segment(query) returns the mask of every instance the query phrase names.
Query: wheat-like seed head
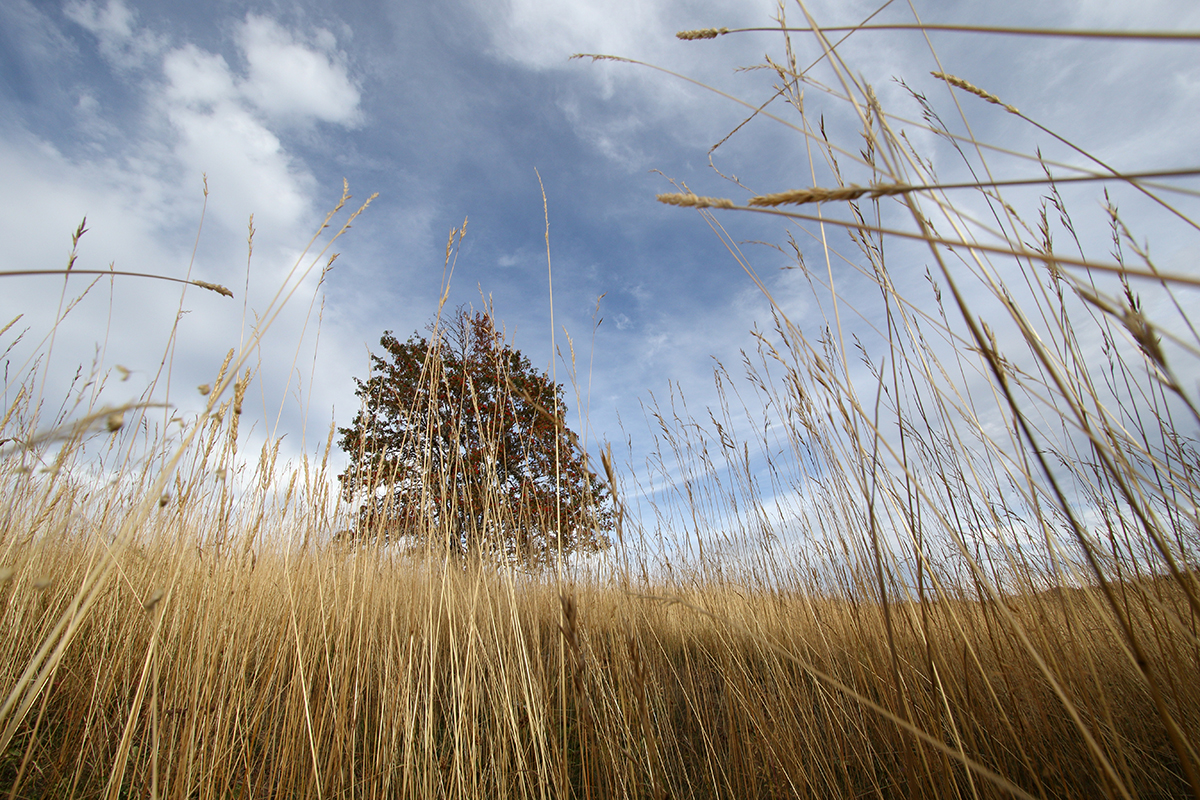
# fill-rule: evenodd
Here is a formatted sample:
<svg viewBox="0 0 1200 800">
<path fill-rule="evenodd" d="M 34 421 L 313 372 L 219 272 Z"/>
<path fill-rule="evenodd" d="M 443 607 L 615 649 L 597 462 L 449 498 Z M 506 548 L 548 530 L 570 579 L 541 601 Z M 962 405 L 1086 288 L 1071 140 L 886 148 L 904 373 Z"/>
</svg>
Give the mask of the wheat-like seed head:
<svg viewBox="0 0 1200 800">
<path fill-rule="evenodd" d="M 242 412 L 242 407 L 245 394 L 251 379 L 251 373 L 249 368 L 247 368 L 242 379 L 235 383 L 234 408 L 235 415 L 240 415 Z"/>
<path fill-rule="evenodd" d="M 772 207 L 784 204 L 803 204 L 817 202 L 855 200 L 873 191 L 872 187 L 862 187 L 855 184 L 834 189 L 815 187 L 810 189 L 792 190 L 755 197 L 748 201 L 748 205 L 756 207 Z"/>
<path fill-rule="evenodd" d="M 192 284 L 200 288 L 212 291 L 224 296 L 232 298 L 234 296 L 231 290 L 221 285 L 200 280 L 193 280 Z"/>
<path fill-rule="evenodd" d="M 657 195 L 657 200 L 663 203 L 683 207 L 708 208 L 734 208 L 735 205 L 732 200 L 724 198 L 716 198 L 699 196 L 691 193 L 667 193 Z"/>
<path fill-rule="evenodd" d="M 693 40 L 712 39 L 730 32 L 726 26 L 721 28 L 713 28 L 690 30 L 681 31 L 677 32 L 676 37 L 682 40 Z"/>
<path fill-rule="evenodd" d="M 1075 308 L 1040 291 L 1010 294 L 1002 283 L 982 303 L 1000 318 L 989 324 L 962 299 L 976 296 L 967 269 L 924 270 L 940 313 L 906 298 L 886 274 L 893 259 L 860 214 L 851 237 L 872 264 L 862 278 L 882 290 L 890 324 L 880 341 L 853 339 L 879 385 L 873 415 L 833 322 L 814 305 L 812 342 L 768 293 L 776 329 L 756 334 L 761 361 L 742 353 L 765 423 L 735 427 L 722 365 L 709 421 L 654 410 L 672 450 L 653 450 L 649 481 L 686 475 L 678 508 L 622 506 L 624 474 L 607 446 L 600 457 L 613 500 L 618 556 L 582 582 L 519 574 L 500 563 L 456 564 L 430 548 L 398 554 L 361 547 L 347 497 L 331 498 L 326 472 L 278 468 L 279 440 L 264 443 L 257 475 L 239 470 L 238 427 L 251 372 L 231 354 L 203 391 L 212 409 L 182 444 L 198 451 L 149 484 L 128 467 L 110 484 L 74 480 L 65 454 L 48 468 L 33 447 L 64 440 L 63 453 L 150 402 L 96 409 L 80 420 L 26 436 L 24 385 L 0 425 L 0 458 L 6 516 L 0 523 L 0 675 L 0 752 L 29 763 L 22 796 L 54 794 L 69 757 L 43 778 L 38 709 L 58 753 L 79 752 L 77 796 L 177 794 L 158 778 L 212 797 L 247 794 L 249 771 L 284 794 L 538 797 L 548 785 L 573 796 L 670 795 L 702 774 L 723 775 L 738 796 L 794 793 L 791 776 L 812 777 L 807 793 L 829 797 L 883 795 L 898 776 L 913 796 L 958 797 L 963 780 L 985 779 L 1006 796 L 1090 796 L 1102 786 L 1123 797 L 1161 793 L 1195 751 L 1196 635 L 1185 622 L 1200 611 L 1193 574 L 1195 455 L 1170 415 L 1101 405 L 1144 397 L 1140 388 L 1091 396 L 1089 335 L 1067 322 Z M 1004 269 L 1046 269 L 1091 307 L 1081 321 L 1133 340 L 1097 366 L 1118 377 L 1184 395 L 1164 359 L 1173 325 L 1145 317 L 1138 298 L 1107 296 L 1051 250 L 1048 231 L 1043 252 L 1010 235 L 1006 249 L 982 244 L 974 255 L 1005 254 Z M 947 189 L 983 191 L 1037 240 L 998 189 L 1034 180 L 937 184 L 930 165 L 921 185 L 844 183 L 822 124 L 811 121 L 825 141 L 835 177 L 829 185 L 734 199 L 698 196 L 681 181 L 663 204 L 780 213 L 774 206 L 935 192 L 946 217 L 967 218 Z M 1134 603 L 1106 602 L 1078 571 L 1078 555 L 1056 532 L 1074 509 L 1140 513 L 1096 573 Z M 1046 454 L 1060 458 L 1049 475 L 1076 481 L 1058 505 L 1024 501 L 1045 489 L 1028 461 Z M 535 523 L 488 485 L 489 537 Z M 869 153 L 897 144 L 873 90 L 864 85 Z M 952 376 L 977 372 L 977 359 L 992 370 L 997 407 Z M 464 462 L 437 465 L 427 452 L 414 479 L 436 486 Z M 944 285 L 976 327 L 954 327 L 941 300 Z M 837 290 L 830 267 L 831 306 L 858 311 L 859 292 Z M 192 759 L 216 735 L 253 743 Z M 978 243 L 936 241 L 931 220 L 914 211 L 936 248 L 968 250 Z M 1037 345 L 1045 370 L 1029 379 L 1022 344 Z M 1114 234 L 1153 265 L 1109 205 Z M 769 503 L 781 513 L 743 526 L 743 512 Z M 994 104 L 1000 99 L 954 76 L 935 75 Z M 1120 501 L 1073 506 L 1092 487 Z M 776 73 L 800 86 L 804 73 L 792 58 Z M 1167 732 L 1174 714 L 1183 733 L 1173 758 Z M 682 31 L 680 39 L 712 39 L 732 30 Z M 798 266 L 811 281 L 800 242 L 787 233 Z M 1080 542 L 1105 541 L 1101 524 L 1081 531 Z M 1156 730 L 1152 692 L 1168 695 Z M 1182 568 L 1173 579 L 1161 565 L 1177 552 Z M 1011 335 L 1007 318 L 1041 320 Z M 464 231 L 454 230 L 447 241 L 447 263 Z M 341 528 L 327 549 L 308 543 Z M 885 383 L 878 356 L 895 365 Z M 857 542 L 878 541 L 872 557 Z M 644 527 L 652 512 L 662 533 Z"/>
<path fill-rule="evenodd" d="M 1014 106 L 1005 103 L 995 95 L 979 88 L 967 81 L 956 76 L 937 71 L 929 73 L 934 77 L 945 81 L 951 85 L 975 95 L 991 103 L 1004 107 L 1009 113 L 1016 114 L 1020 113 Z"/>
</svg>

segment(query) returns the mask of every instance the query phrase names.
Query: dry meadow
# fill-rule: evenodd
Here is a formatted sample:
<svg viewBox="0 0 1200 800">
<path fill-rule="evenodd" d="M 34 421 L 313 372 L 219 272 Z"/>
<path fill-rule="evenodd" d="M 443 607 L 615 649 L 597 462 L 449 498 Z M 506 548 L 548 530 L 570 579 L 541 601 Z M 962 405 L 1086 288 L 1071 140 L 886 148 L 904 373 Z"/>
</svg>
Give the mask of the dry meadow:
<svg viewBox="0 0 1200 800">
<path fill-rule="evenodd" d="M 929 99 L 922 120 L 896 118 L 835 54 L 820 80 L 796 63 L 789 43 L 764 72 L 779 93 L 770 113 L 806 146 L 823 185 L 738 201 L 679 192 L 659 199 L 698 210 L 762 289 L 768 290 L 724 226 L 740 214 L 776 214 L 797 239 L 780 241 L 823 304 L 823 324 L 790 319 L 778 303 L 742 363 L 715 370 L 720 405 L 690 413 L 682 396 L 649 407 L 656 458 L 635 470 L 609 449 L 595 466 L 618 500 L 612 550 L 533 574 L 512 564 L 443 558 L 438 550 L 330 541 L 354 512 L 332 492 L 335 452 L 284 465 L 275 442 L 247 455 L 239 423 L 253 344 L 232 353 L 211 385 L 207 412 L 173 426 L 152 395 L 115 410 L 69 397 L 58 414 L 43 414 L 36 366 L 9 379 L 0 440 L 0 787 L 10 798 L 785 798 L 1200 797 L 1200 464 L 1195 379 L 1200 340 L 1186 314 L 1200 278 L 1160 271 L 1113 204 L 1103 210 L 1106 238 L 1076 242 L 1060 187 L 1080 179 L 1136 188 L 1182 236 L 1195 236 L 1194 193 L 1154 177 L 1122 175 L 1073 144 L 1070 165 L 995 148 L 943 123 Z M 996 180 L 944 187 L 903 131 L 921 129 L 956 145 L 970 163 L 1039 179 L 1033 203 Z M 896 287 L 883 243 L 900 236 L 920 247 L 927 280 L 918 294 Z M 963 117 L 1021 113 L 984 89 L 943 73 Z M 826 139 L 819 103 L 850 107 L 862 123 L 855 141 Z M 878 336 L 864 346 L 844 332 L 858 306 Z M 328 234 L 297 264 L 295 277 L 323 267 Z M 500 528 L 521 523 L 496 502 L 489 516 Z M 854 295 L 838 295 L 841 270 L 853 272 Z M 690 47 L 727 33 L 697 30 Z M 255 336 L 266 336 L 275 308 L 265 311 Z"/>
</svg>

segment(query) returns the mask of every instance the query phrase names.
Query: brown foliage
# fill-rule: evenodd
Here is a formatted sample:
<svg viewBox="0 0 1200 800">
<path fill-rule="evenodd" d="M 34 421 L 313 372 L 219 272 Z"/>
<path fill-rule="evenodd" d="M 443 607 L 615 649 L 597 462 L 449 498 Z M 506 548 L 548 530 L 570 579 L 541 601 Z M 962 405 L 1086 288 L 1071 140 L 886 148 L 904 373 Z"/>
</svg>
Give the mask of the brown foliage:
<svg viewBox="0 0 1200 800">
<path fill-rule="evenodd" d="M 447 324 L 430 326 L 431 339 L 415 334 L 403 343 L 386 331 L 381 339 L 382 353 L 371 355 L 372 376 L 355 382 L 364 405 L 349 427 L 339 429 L 341 446 L 352 460 L 341 478 L 344 496 L 363 498 L 358 535 L 366 537 L 413 537 L 420 541 L 444 544 L 453 555 L 498 556 L 536 566 L 552 564 L 559 554 L 604 549 L 612 522 L 607 490 L 592 471 L 574 433 L 566 427 L 562 387 L 540 372 L 496 330 L 490 313 L 458 310 Z"/>
</svg>

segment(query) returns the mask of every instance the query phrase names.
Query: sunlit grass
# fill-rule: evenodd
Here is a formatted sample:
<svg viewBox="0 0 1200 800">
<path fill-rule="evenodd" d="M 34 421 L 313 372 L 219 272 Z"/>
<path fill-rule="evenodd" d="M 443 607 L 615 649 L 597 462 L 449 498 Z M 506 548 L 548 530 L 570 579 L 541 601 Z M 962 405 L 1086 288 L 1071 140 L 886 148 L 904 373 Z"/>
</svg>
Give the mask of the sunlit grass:
<svg viewBox="0 0 1200 800">
<path fill-rule="evenodd" d="M 846 64 L 822 73 L 799 70 L 790 49 L 771 68 L 792 128 L 810 142 L 814 186 L 780 186 L 740 202 L 679 192 L 665 201 L 698 208 L 757 285 L 771 295 L 717 213 L 786 213 L 794 226 L 781 244 L 812 289 L 821 320 L 792 320 L 776 301 L 743 365 L 715 371 L 720 404 L 691 415 L 682 396 L 649 407 L 655 452 L 647 466 L 624 471 L 609 450 L 600 465 L 618 501 L 615 546 L 604 558 L 532 575 L 511 565 L 446 558 L 432 545 L 411 550 L 330 538 L 355 516 L 330 490 L 329 448 L 300 464 L 277 464 L 278 443 L 268 441 L 248 471 L 238 471 L 247 350 L 231 353 L 209 390 L 205 414 L 147 442 L 134 420 L 155 398 L 107 409 L 68 400 L 61 418 L 39 417 L 36 370 L 13 377 L 0 466 L 0 785 L 16 797 L 654 797 L 1152 797 L 1200 795 L 1200 615 L 1197 422 L 1192 382 L 1200 343 L 1187 317 L 1189 276 L 1163 278 L 1113 205 L 1107 211 L 1112 238 L 1054 249 L 1074 229 L 1056 184 L 1047 177 L 1040 206 L 1006 202 L 998 180 L 946 187 L 899 132 L 916 124 L 952 134 L 923 96 L 924 122 L 892 118 Z M 928 277 L 921 296 L 898 290 L 882 245 L 898 225 L 923 245 Z M 827 141 L 816 97 L 855 106 L 863 127 L 858 141 Z M 997 152 L 967 138 L 963 159 L 978 167 L 1003 157 L 1045 173 L 1036 159 Z M 1157 185 L 1137 184 L 1184 233 L 1195 224 Z M 1003 113 L 986 90 L 941 77 L 987 113 Z M 519 524 L 484 486 L 491 520 Z M 1091 161 L 1074 170 L 1134 183 Z M 821 215 L 779 210 L 800 202 L 821 203 Z M 1167 316 L 1151 319 L 1144 291 Z"/>
</svg>

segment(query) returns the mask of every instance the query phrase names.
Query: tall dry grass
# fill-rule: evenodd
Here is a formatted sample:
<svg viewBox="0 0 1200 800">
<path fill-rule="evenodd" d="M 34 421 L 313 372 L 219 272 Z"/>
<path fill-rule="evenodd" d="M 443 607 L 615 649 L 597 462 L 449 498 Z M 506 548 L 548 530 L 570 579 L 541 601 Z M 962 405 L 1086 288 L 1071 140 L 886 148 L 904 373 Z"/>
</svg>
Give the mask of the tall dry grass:
<svg viewBox="0 0 1200 800">
<path fill-rule="evenodd" d="M 1163 276 L 1110 205 L 1111 239 L 1057 252 L 1053 237 L 1073 224 L 1051 170 L 1135 186 L 1190 236 L 1195 227 L 1158 182 L 1117 175 L 1085 158 L 1070 168 L 997 152 L 944 124 L 927 98 L 922 121 L 892 117 L 831 49 L 826 73 L 801 68 L 789 43 L 770 69 L 789 112 L 771 112 L 810 144 L 813 185 L 737 201 L 681 193 L 663 200 L 699 209 L 770 299 L 770 292 L 712 210 L 789 215 L 791 235 L 825 242 L 813 268 L 810 243 L 787 242 L 825 320 L 811 339 L 779 302 L 736 377 L 722 365 L 715 375 L 721 403 L 693 415 L 680 395 L 650 409 L 657 451 L 647 466 L 626 473 L 608 452 L 603 465 L 620 503 L 616 547 L 602 563 L 546 575 L 375 546 L 346 547 L 327 538 L 354 511 L 329 502 L 327 459 L 283 467 L 268 442 L 252 475 L 237 478 L 239 398 L 251 378 L 234 352 L 213 385 L 208 410 L 176 439 L 141 442 L 124 419 L 154 400 L 39 420 L 35 374 L 20 376 L 4 420 L 3 527 L 0 531 L 0 776 L 11 797 L 1100 797 L 1197 796 L 1200 736 L 1195 408 L 1190 382 L 1199 343 L 1185 313 L 1195 276 Z M 1009 157 L 1046 173 L 1042 202 L 1024 210 L 995 179 L 950 189 L 911 148 L 900 127 L 939 130 L 978 169 Z M 930 272 L 921 297 L 900 288 L 883 254 L 906 236 L 919 243 Z M 859 141 L 829 141 L 819 120 L 818 98 L 861 114 Z M 986 91 L 944 75 L 964 113 L 1019 113 Z M 97 447 L 108 454 L 102 481 L 87 477 Z M 1141 293 L 1152 293 L 1164 319 L 1150 317 Z M 852 320 L 858 311 L 875 325 L 872 337 Z"/>
</svg>

